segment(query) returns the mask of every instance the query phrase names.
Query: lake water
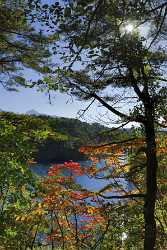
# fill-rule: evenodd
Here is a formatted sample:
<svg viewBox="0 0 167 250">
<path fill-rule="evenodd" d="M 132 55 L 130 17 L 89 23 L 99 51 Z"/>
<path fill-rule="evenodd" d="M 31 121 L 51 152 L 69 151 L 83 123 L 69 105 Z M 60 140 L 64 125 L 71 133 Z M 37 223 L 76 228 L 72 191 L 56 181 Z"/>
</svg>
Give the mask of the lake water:
<svg viewBox="0 0 167 250">
<path fill-rule="evenodd" d="M 100 190 L 106 186 L 107 185 L 112 183 L 114 182 L 110 180 L 100 179 L 105 176 L 102 174 L 97 177 L 99 178 L 90 177 L 86 175 L 76 177 L 76 182 L 79 184 L 84 188 L 85 188 L 90 191 L 96 191 Z M 36 164 L 31 167 L 33 173 L 37 174 L 39 176 L 43 177 L 47 176 L 49 168 L 53 165 L 57 164 L 56 163 L 48 165 L 49 164 Z M 131 185 L 128 182 L 121 178 L 122 179 L 117 179 L 117 182 L 122 184 L 127 190 L 127 191 L 131 189 Z M 91 165 L 91 162 L 89 161 L 80 161 L 81 166 L 85 168 Z M 98 169 L 104 166 L 105 162 L 106 161 L 102 160 L 96 165 L 97 169 Z M 111 195 L 111 192 L 108 193 L 109 194 Z M 107 195 L 107 192 L 106 194 Z"/>
</svg>

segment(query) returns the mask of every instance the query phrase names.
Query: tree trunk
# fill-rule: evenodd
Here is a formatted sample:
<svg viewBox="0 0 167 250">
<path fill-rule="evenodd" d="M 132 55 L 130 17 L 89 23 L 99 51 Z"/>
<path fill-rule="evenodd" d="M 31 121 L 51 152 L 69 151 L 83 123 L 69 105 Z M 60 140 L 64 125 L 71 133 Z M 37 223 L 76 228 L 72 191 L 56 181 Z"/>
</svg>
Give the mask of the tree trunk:
<svg viewBox="0 0 167 250">
<path fill-rule="evenodd" d="M 145 110 L 146 120 L 145 127 L 146 143 L 147 149 L 146 154 L 147 158 L 146 177 L 146 192 L 144 208 L 145 231 L 144 248 L 144 250 L 153 250 L 155 246 L 156 238 L 156 230 L 155 211 L 155 207 L 157 188 L 157 178 L 156 176 L 158 164 L 157 160 L 156 151 L 155 131 L 154 124 L 154 109 L 153 105 L 147 105 L 149 106 L 145 106 Z"/>
</svg>

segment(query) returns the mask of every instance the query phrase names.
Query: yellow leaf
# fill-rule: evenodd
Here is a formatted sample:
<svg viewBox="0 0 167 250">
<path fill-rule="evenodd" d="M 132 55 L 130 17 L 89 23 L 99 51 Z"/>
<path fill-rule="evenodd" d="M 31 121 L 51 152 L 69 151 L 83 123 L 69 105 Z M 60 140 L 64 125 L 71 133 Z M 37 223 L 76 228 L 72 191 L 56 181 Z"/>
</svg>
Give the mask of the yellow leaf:
<svg viewBox="0 0 167 250">
<path fill-rule="evenodd" d="M 16 219 L 16 221 L 19 221 L 21 218 L 21 216 L 17 216 Z"/>
<path fill-rule="evenodd" d="M 27 220 L 26 219 L 26 216 L 22 216 L 20 220 L 23 221 Z"/>
</svg>

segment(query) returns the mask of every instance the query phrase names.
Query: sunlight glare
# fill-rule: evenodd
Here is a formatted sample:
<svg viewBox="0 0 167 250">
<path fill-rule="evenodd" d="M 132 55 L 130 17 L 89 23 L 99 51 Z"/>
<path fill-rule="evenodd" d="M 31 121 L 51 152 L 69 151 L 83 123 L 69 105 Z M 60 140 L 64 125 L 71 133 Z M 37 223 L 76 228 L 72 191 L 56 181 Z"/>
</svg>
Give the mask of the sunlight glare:
<svg viewBox="0 0 167 250">
<path fill-rule="evenodd" d="M 130 23 L 126 25 L 125 28 L 126 32 L 131 33 L 132 32 L 134 28 L 133 24 L 130 24 Z"/>
</svg>

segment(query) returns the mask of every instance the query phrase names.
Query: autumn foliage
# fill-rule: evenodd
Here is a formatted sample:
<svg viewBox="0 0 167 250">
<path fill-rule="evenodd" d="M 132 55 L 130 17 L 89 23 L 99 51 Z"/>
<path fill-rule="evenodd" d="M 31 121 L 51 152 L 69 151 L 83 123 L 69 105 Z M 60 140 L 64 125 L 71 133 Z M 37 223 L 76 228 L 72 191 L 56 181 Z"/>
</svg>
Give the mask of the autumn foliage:
<svg viewBox="0 0 167 250">
<path fill-rule="evenodd" d="M 92 200 L 95 194 L 84 190 L 75 183 L 75 177 L 84 175 L 84 171 L 79 163 L 71 162 L 66 162 L 63 164 L 57 164 L 51 167 L 48 172 L 48 177 L 44 180 L 43 185 L 45 192 L 43 199 L 43 208 L 47 211 L 48 215 L 48 219 L 52 225 L 48 233 L 47 238 L 48 244 L 57 245 L 74 249 L 78 247 L 85 246 L 89 249 L 89 244 L 93 244 L 100 235 L 97 235 L 97 228 L 101 231 L 101 235 L 105 229 L 106 225 L 106 219 L 104 213 L 102 213 L 101 207 L 96 203 L 92 204 Z"/>
<path fill-rule="evenodd" d="M 83 167 L 78 163 L 74 162 L 66 162 L 63 164 L 56 164 L 51 166 L 48 171 L 48 176 L 42 180 L 42 191 L 40 194 L 40 200 L 34 200 L 34 203 L 29 214 L 20 215 L 16 217 L 17 224 L 26 221 L 32 224 L 33 230 L 38 230 L 37 225 L 41 225 L 41 221 L 44 223 L 45 233 L 44 241 L 46 245 L 50 245 L 54 248 L 61 247 L 64 249 L 96 249 L 98 245 L 109 247 L 116 247 L 114 238 L 111 243 L 108 239 L 115 232 L 111 226 L 113 220 L 119 221 L 119 215 L 122 225 L 122 229 L 117 228 L 118 244 L 127 245 L 136 240 L 131 230 L 132 222 L 134 225 L 133 216 L 138 216 L 139 220 L 138 225 L 135 226 L 136 234 L 140 239 L 142 244 L 144 234 L 142 208 L 143 208 L 145 191 L 144 173 L 145 159 L 145 143 L 142 137 L 142 139 L 126 140 L 121 143 L 113 143 L 110 145 L 102 145 L 83 147 L 79 150 L 88 156 L 92 162 L 89 166 Z M 163 208 L 165 203 L 166 183 L 165 171 L 166 167 L 166 137 L 158 137 L 157 142 L 158 146 L 157 151 L 161 168 L 158 175 L 158 196 L 156 208 L 156 214 L 157 218 L 159 239 L 165 238 L 165 220 Z M 84 174 L 90 178 L 90 184 L 92 179 L 99 179 L 107 181 L 103 188 L 93 191 L 87 190 L 77 183 L 77 176 L 82 177 Z M 122 242 L 122 230 L 127 231 L 128 238 Z M 100 167 L 97 167 L 101 159 L 105 159 Z M 123 211 L 120 216 L 118 211 Z"/>
</svg>

